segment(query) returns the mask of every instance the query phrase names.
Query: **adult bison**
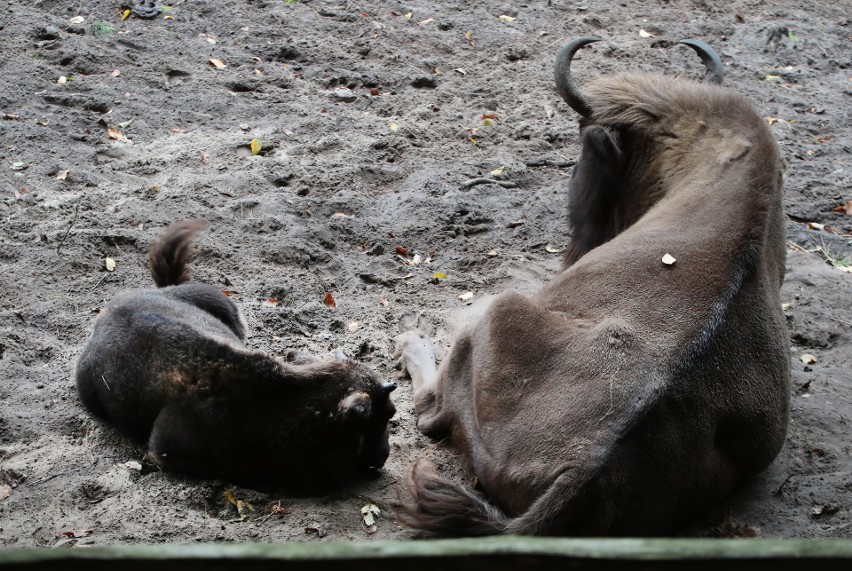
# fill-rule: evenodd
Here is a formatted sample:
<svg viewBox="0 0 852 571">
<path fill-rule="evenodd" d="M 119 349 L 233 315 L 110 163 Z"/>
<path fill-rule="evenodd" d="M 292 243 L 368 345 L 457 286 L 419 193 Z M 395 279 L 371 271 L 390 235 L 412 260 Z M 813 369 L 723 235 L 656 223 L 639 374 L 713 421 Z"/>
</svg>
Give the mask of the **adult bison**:
<svg viewBox="0 0 852 571">
<path fill-rule="evenodd" d="M 523 534 L 557 535 L 660 534 L 671 530 L 724 498 L 738 482 L 770 464 L 784 442 L 789 412 L 788 338 L 779 298 L 785 263 L 785 235 L 782 208 L 782 166 L 776 144 L 764 120 L 744 97 L 717 84 L 722 76 L 720 58 L 703 42 L 687 40 L 707 64 L 711 81 L 702 83 L 653 74 L 628 73 L 597 79 L 580 90 L 571 79 L 570 62 L 577 49 L 597 39 L 583 37 L 564 46 L 557 57 L 556 86 L 567 103 L 581 115 L 582 151 L 570 184 L 572 236 L 563 271 L 534 298 L 508 292 L 497 297 L 481 319 L 461 332 L 438 370 L 430 342 L 413 331 L 398 338 L 398 361 L 413 381 L 418 428 L 429 437 L 447 439 L 465 457 L 482 486 L 483 496 L 443 477 L 426 461 L 415 463 L 410 484 L 411 498 L 401 505 L 401 518 L 413 528 L 448 535 Z"/>
</svg>

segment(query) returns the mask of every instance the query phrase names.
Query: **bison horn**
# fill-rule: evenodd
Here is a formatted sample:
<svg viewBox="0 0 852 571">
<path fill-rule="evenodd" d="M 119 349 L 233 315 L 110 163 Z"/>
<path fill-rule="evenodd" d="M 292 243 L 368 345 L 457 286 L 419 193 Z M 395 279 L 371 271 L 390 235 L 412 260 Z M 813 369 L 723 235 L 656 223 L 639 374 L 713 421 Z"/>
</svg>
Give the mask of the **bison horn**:
<svg viewBox="0 0 852 571">
<path fill-rule="evenodd" d="M 397 387 L 396 383 L 392 381 L 381 384 L 380 390 L 382 394 L 387 395 L 394 391 Z"/>
<path fill-rule="evenodd" d="M 572 80 L 570 70 L 571 61 L 576 51 L 588 44 L 599 41 L 600 38 L 588 36 L 573 40 L 561 48 L 557 55 L 555 70 L 555 81 L 557 89 L 562 97 L 571 108 L 584 117 L 589 117 L 592 113 L 591 107 Z"/>
<path fill-rule="evenodd" d="M 719 56 L 710 46 L 701 40 L 693 39 L 684 39 L 678 43 L 691 47 L 699 56 L 705 66 L 707 72 L 706 81 L 717 84 L 721 84 L 724 76 L 723 65 Z"/>
</svg>

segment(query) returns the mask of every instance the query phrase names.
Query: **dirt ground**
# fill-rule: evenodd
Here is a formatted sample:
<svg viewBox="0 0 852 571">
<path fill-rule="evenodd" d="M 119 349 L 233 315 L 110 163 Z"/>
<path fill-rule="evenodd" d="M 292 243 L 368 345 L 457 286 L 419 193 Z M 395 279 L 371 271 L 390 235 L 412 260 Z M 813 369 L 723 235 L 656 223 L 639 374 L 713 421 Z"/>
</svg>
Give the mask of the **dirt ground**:
<svg viewBox="0 0 852 571">
<path fill-rule="evenodd" d="M 414 458 L 429 452 L 458 473 L 454 460 L 416 432 L 408 383 L 393 394 L 399 411 L 392 423 L 391 457 L 378 479 L 319 498 L 284 497 L 161 473 L 140 464 L 144 451 L 82 410 L 73 383 L 73 367 L 99 307 L 123 289 L 152 286 L 145 264 L 145 249 L 168 223 L 182 218 L 206 218 L 212 225 L 199 239 L 193 278 L 229 290 L 250 323 L 249 345 L 279 354 L 293 347 L 324 355 L 339 346 L 393 379 L 392 342 L 404 318 L 421 310 L 434 326 L 439 352 L 450 346 L 453 327 L 469 304 L 509 288 L 531 291 L 555 274 L 568 237 L 566 187 L 578 149 L 577 117 L 555 94 L 552 69 L 557 48 L 570 38 L 595 33 L 606 40 L 577 55 L 578 81 L 619 70 L 657 71 L 697 78 L 704 72 L 700 61 L 676 40 L 696 36 L 718 48 L 727 69 L 726 83 L 751 98 L 770 123 L 788 164 L 786 187 L 789 242 L 788 273 L 783 295 L 791 333 L 792 417 L 787 445 L 771 467 L 682 533 L 695 536 L 852 537 L 852 275 L 842 268 L 852 260 L 852 217 L 834 209 L 852 199 L 852 32 L 850 2 L 673 1 L 371 2 L 177 0 L 149 20 L 133 12 L 123 21 L 120 1 L 13 0 L 0 9 L 0 429 L 0 544 L 12 546 L 214 541 L 262 542 L 408 538 L 410 533 L 394 524 L 389 507 Z M 371 501 L 383 510 L 372 535 L 363 526 L 359 509 Z M 239 515 L 224 492 L 253 506 Z M 464 185 L 481 175 L 499 179 L 501 184 Z M 323 303 L 329 293 L 336 301 L 336 310 Z M 263 145 L 253 156 L 250 141 Z"/>
</svg>

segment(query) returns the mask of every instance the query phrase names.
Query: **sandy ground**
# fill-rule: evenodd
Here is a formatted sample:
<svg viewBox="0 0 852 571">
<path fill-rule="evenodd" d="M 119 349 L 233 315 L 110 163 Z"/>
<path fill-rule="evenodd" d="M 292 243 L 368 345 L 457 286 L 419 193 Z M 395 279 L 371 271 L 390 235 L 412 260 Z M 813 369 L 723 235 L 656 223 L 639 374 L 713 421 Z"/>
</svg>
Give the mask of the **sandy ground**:
<svg viewBox="0 0 852 571">
<path fill-rule="evenodd" d="M 378 479 L 322 498 L 282 497 L 153 471 L 141 462 L 144 451 L 84 411 L 76 398 L 72 370 L 98 308 L 124 288 L 151 286 L 144 259 L 147 245 L 173 220 L 200 216 L 212 225 L 199 239 L 193 278 L 229 290 L 251 325 L 249 345 L 279 354 L 291 347 L 324 354 L 339 346 L 393 379 L 392 345 L 401 319 L 421 310 L 434 325 L 439 352 L 447 349 L 467 291 L 475 301 L 512 287 L 529 291 L 555 273 L 568 236 L 565 189 L 578 148 L 576 115 L 558 98 L 551 79 L 555 52 L 567 39 L 592 33 L 606 39 L 577 57 L 578 80 L 629 68 L 696 77 L 704 71 L 691 49 L 674 45 L 682 37 L 701 37 L 719 50 L 727 69 L 726 84 L 750 97 L 771 124 L 787 161 L 788 273 L 783 292 L 791 333 L 793 413 L 787 444 L 773 466 L 682 533 L 701 536 L 851 537 L 852 505 L 852 275 L 839 267 L 852 261 L 852 216 L 833 210 L 852 198 L 852 87 L 849 2 L 686 1 L 600 3 L 555 0 L 520 3 L 458 2 L 178 1 L 151 19 L 121 16 L 121 2 L 12 1 L 0 8 L 0 536 L 6 546 L 215 541 L 302 541 L 410 537 L 391 519 L 389 506 L 414 457 L 431 452 L 452 472 L 458 465 L 416 432 L 408 383 L 394 394 L 399 411 L 392 424 L 392 456 Z M 363 528 L 359 509 L 372 501 L 383 510 L 373 535 Z M 500 167 L 507 185 L 463 185 Z M 240 517 L 225 492 L 254 506 Z M 262 143 L 260 154 L 251 155 L 251 140 Z M 114 272 L 104 270 L 106 256 L 115 261 Z M 330 292 L 337 309 L 322 303 Z"/>
</svg>

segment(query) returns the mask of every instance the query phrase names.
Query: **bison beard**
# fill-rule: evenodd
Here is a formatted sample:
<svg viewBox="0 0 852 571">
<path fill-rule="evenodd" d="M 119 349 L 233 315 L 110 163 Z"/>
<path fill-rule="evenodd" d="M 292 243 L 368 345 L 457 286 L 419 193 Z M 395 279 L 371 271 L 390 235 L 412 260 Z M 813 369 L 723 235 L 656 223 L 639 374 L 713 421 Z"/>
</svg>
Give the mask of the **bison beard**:
<svg viewBox="0 0 852 571">
<path fill-rule="evenodd" d="M 513 292 L 498 296 L 480 320 L 462 331 L 437 371 L 430 342 L 414 331 L 398 337 L 397 354 L 402 370 L 411 376 L 419 430 L 458 448 L 484 488 L 484 497 L 442 476 L 424 459 L 414 465 L 408 487 L 410 498 L 399 505 L 400 521 L 414 529 L 443 535 L 533 534 L 538 535 L 647 535 L 665 533 L 695 517 L 727 495 L 736 484 L 770 464 L 784 441 L 789 411 L 789 360 L 786 329 L 779 299 L 785 255 L 780 163 L 777 146 L 761 117 L 741 95 L 718 86 L 723 74 L 718 56 L 700 40 L 683 41 L 699 53 L 709 72 L 705 85 L 656 75 L 623 74 L 594 81 L 581 92 L 570 78 L 570 60 L 576 50 L 597 39 L 583 37 L 564 46 L 557 59 L 556 86 L 567 103 L 581 115 L 582 153 L 572 176 L 569 199 L 572 236 L 561 273 L 532 300 Z M 674 266 L 663 265 L 660 258 L 671 251 L 678 260 Z"/>
</svg>

